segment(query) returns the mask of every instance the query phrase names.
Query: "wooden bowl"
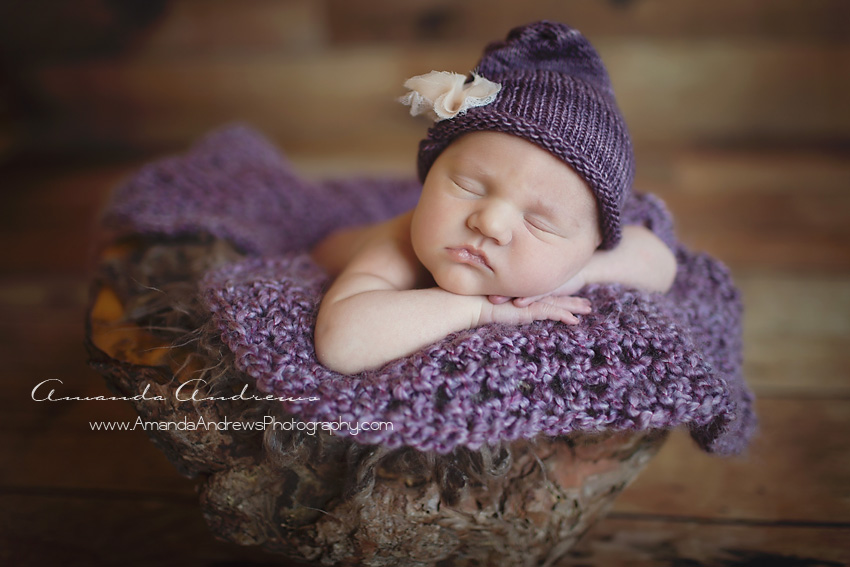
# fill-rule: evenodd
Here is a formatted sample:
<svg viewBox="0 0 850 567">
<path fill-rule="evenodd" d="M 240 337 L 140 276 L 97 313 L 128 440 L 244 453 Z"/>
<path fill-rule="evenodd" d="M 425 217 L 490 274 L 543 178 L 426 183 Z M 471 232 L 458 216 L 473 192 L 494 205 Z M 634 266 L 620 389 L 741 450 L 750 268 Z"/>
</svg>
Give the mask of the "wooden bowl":
<svg viewBox="0 0 850 567">
<path fill-rule="evenodd" d="M 202 376 L 209 379 L 216 393 L 238 394 L 250 382 L 230 365 L 225 346 L 201 338 L 206 316 L 192 292 L 202 272 L 240 255 L 223 241 L 203 237 L 183 240 L 119 240 L 104 248 L 93 288 L 86 333 L 91 365 L 104 375 L 111 389 L 133 404 L 150 437 L 183 475 L 200 480 L 200 504 L 210 528 L 218 537 L 242 545 L 255 545 L 290 558 L 325 565 L 407 566 L 552 565 L 608 510 L 614 499 L 656 453 L 666 437 L 666 431 L 584 433 L 554 438 L 540 437 L 477 450 L 461 448 L 444 455 L 366 445 L 318 430 L 315 434 L 219 428 L 222 423 L 293 419 L 274 406 L 242 401 L 192 401 L 183 385 Z"/>
</svg>

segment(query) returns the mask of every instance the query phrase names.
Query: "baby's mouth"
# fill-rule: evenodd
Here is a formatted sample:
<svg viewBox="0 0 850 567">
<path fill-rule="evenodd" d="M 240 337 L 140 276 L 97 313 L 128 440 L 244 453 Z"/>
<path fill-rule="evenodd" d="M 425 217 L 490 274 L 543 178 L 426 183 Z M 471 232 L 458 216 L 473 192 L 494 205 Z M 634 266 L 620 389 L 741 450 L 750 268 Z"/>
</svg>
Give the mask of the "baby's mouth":
<svg viewBox="0 0 850 567">
<path fill-rule="evenodd" d="M 479 265 L 492 272 L 492 269 L 486 255 L 483 251 L 469 246 L 461 246 L 463 247 L 448 248 L 448 251 L 453 260 L 461 263 L 465 263 L 475 265 Z"/>
</svg>

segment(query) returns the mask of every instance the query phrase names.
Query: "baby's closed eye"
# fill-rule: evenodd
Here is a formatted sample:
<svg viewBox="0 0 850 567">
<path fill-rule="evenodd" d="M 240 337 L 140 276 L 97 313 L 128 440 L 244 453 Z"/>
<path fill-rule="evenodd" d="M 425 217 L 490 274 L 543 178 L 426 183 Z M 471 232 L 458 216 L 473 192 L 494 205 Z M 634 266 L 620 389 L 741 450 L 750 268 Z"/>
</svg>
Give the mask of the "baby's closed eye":
<svg viewBox="0 0 850 567">
<path fill-rule="evenodd" d="M 453 185 L 463 193 L 472 196 L 480 197 L 486 194 L 485 188 L 479 183 L 473 180 L 462 177 L 452 177 L 451 180 Z"/>
<path fill-rule="evenodd" d="M 563 237 L 563 231 L 561 230 L 551 222 L 544 218 L 536 215 L 525 215 L 525 224 L 531 231 L 550 235 Z"/>
</svg>

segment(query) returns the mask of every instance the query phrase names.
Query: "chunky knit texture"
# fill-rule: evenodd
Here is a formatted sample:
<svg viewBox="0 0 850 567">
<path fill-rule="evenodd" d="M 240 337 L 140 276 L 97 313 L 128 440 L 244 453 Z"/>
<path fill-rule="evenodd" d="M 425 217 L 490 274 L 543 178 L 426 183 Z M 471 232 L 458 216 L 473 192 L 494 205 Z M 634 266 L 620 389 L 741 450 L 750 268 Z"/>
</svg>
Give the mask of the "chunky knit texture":
<svg viewBox="0 0 850 567">
<path fill-rule="evenodd" d="M 119 233 L 164 234 L 171 236 L 185 236 L 205 232 L 231 241 L 247 253 L 269 255 L 308 249 L 332 229 L 369 223 L 376 218 L 386 218 L 415 206 L 421 186 L 414 180 L 373 179 L 335 180 L 313 183 L 297 176 L 286 159 L 263 137 L 246 126 L 237 125 L 224 128 L 207 136 L 196 144 L 190 155 L 167 158 L 145 166 L 116 191 L 103 217 L 103 225 Z"/>
<path fill-rule="evenodd" d="M 628 130 L 617 105 L 608 75 L 599 55 L 583 35 L 566 25 L 544 21 L 513 29 L 504 41 L 488 45 L 475 70 L 478 74 L 503 86 L 493 103 L 470 109 L 464 114 L 435 123 L 421 143 L 418 164 L 420 180 L 424 180 L 437 157 L 457 137 L 472 131 L 500 131 L 521 137 L 545 149 L 568 164 L 588 183 L 598 202 L 603 249 L 614 247 L 621 237 L 621 211 L 631 189 L 634 175 L 634 155 Z"/>
<path fill-rule="evenodd" d="M 752 397 L 741 376 L 740 298 L 725 267 L 706 255 L 693 254 L 675 242 L 670 217 L 657 197 L 633 194 L 623 210 L 624 223 L 645 223 L 676 251 L 680 272 L 667 295 L 641 293 L 618 285 L 593 285 L 581 292 L 593 302 L 594 310 L 575 326 L 543 321 L 520 327 L 494 325 L 456 333 L 409 356 L 356 376 L 343 376 L 320 366 L 315 357 L 312 328 L 328 277 L 311 260 L 305 248 L 335 224 L 374 221 L 407 209 L 416 198 L 417 185 L 408 182 L 355 180 L 306 184 L 262 137 L 244 127 L 215 132 L 186 156 L 151 164 L 118 190 L 104 221 L 115 230 L 168 237 L 204 231 L 234 241 L 250 254 L 247 259 L 206 273 L 199 290 L 235 359 L 237 368 L 255 380 L 259 390 L 285 397 L 319 397 L 317 402 L 284 402 L 285 409 L 302 420 L 389 421 L 392 431 L 360 431 L 354 441 L 447 452 L 460 445 L 473 448 L 515 439 L 587 431 L 687 427 L 704 450 L 725 454 L 741 452 L 755 428 Z M 255 198 L 274 210 L 258 210 Z"/>
</svg>

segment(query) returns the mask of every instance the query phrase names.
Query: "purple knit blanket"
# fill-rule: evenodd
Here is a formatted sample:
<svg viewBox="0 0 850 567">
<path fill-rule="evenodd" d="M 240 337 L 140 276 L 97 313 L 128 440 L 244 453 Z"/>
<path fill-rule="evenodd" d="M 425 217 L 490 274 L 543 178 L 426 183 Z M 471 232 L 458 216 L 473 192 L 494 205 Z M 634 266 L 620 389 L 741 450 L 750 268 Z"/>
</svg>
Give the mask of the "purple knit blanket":
<svg viewBox="0 0 850 567">
<path fill-rule="evenodd" d="M 460 445 L 472 448 L 518 439 L 575 432 L 686 427 L 704 450 L 726 455 L 743 451 L 756 427 L 752 396 L 741 375 L 741 307 L 739 295 L 725 267 L 705 254 L 693 254 L 676 242 L 669 213 L 655 196 L 635 195 L 624 210 L 624 223 L 647 225 L 676 251 L 679 272 L 668 294 L 648 294 L 616 285 L 592 285 L 580 292 L 591 300 L 595 310 L 574 327 L 544 320 L 520 327 L 492 325 L 453 334 L 407 357 L 390 362 L 380 369 L 346 377 L 318 364 L 312 343 L 315 318 L 328 278 L 309 258 L 307 250 L 333 228 L 385 219 L 414 206 L 420 186 L 414 181 L 356 179 L 310 182 L 298 177 L 275 147 L 250 128 L 236 126 L 214 132 L 196 144 L 188 154 L 150 164 L 117 190 L 103 220 L 108 227 L 129 233 L 174 237 L 205 232 L 234 242 L 249 258 L 206 273 L 199 290 L 240 370 L 255 380 L 258 390 L 287 398 L 313 398 L 309 401 L 280 402 L 299 420 L 340 423 L 389 422 L 392 429 L 340 431 L 358 442 L 447 452 Z"/>
</svg>

